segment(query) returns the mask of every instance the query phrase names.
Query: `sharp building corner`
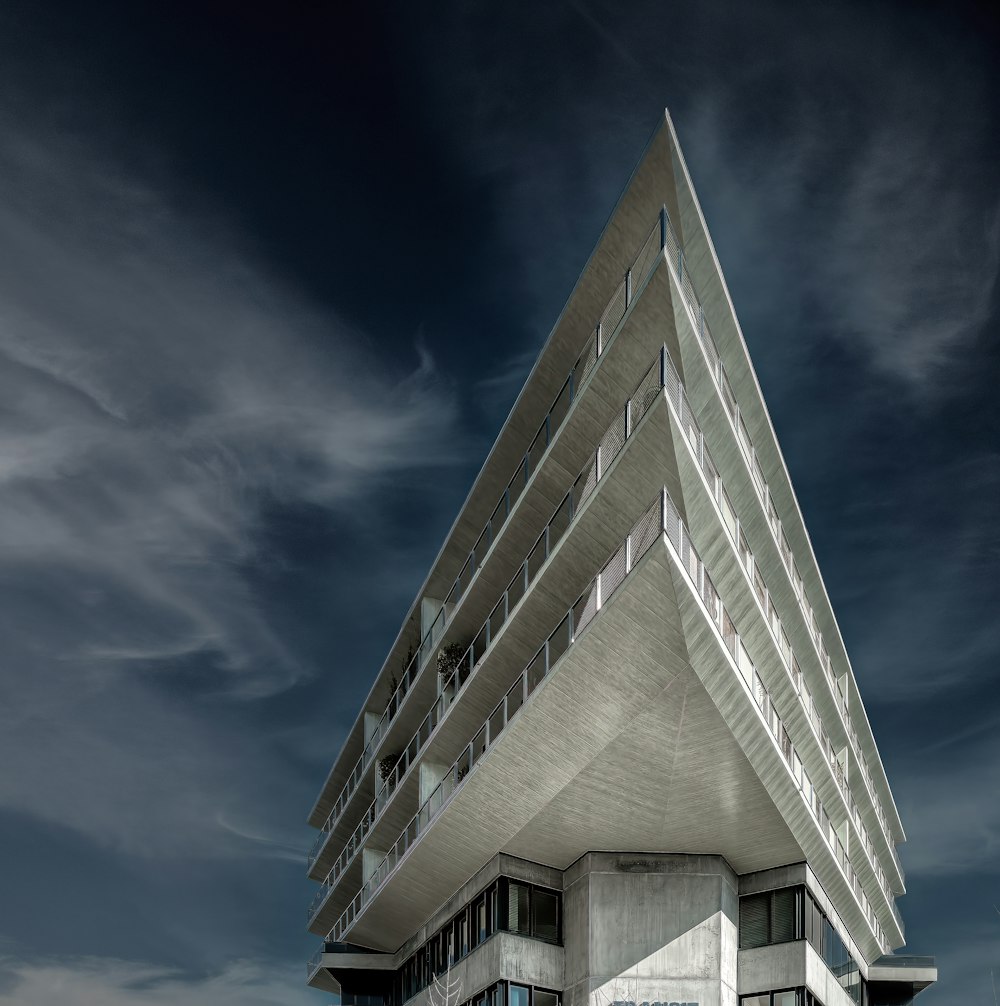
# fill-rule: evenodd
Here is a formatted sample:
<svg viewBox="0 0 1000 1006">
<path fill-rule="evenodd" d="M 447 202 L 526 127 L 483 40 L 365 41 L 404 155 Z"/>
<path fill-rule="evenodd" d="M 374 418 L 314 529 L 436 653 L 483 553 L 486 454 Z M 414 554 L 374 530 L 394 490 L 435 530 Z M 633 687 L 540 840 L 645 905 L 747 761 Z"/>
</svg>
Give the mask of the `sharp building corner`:
<svg viewBox="0 0 1000 1006">
<path fill-rule="evenodd" d="M 307 982 L 344 1006 L 901 1006 L 937 978 L 933 958 L 897 955 L 906 938 L 896 900 L 906 889 L 896 847 L 906 839 L 864 705 L 672 122 L 666 113 L 621 195 L 395 639 L 308 818 L 318 832 L 307 870 L 318 886 L 306 920 L 319 945 L 307 968 Z"/>
</svg>

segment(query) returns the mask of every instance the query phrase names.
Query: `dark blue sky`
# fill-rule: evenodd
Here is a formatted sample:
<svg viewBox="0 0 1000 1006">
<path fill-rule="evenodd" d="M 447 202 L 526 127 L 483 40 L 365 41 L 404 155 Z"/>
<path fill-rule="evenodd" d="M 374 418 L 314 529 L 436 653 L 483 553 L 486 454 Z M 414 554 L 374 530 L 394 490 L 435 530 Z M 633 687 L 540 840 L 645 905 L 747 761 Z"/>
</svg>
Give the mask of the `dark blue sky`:
<svg viewBox="0 0 1000 1006">
<path fill-rule="evenodd" d="M 990 1002 L 990 967 L 1000 983 L 1000 437 L 997 408 L 1000 229 L 997 26 L 986 4 L 467 3 L 308 5 L 6 3 L 0 11 L 0 549 L 0 1005 L 322 1003 L 300 984 L 314 939 L 306 935 L 305 816 L 418 585 L 664 105 L 670 106 L 777 430 L 910 839 L 901 851 L 910 891 L 901 902 L 912 952 L 937 953 L 943 981 L 922 1003 Z"/>
</svg>

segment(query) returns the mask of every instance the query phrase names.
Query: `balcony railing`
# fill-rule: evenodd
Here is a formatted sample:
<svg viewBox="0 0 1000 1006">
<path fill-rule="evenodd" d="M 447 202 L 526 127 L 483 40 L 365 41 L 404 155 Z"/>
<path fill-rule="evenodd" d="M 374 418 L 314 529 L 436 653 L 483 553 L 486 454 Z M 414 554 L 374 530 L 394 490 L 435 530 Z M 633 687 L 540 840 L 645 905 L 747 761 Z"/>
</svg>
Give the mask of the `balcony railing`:
<svg viewBox="0 0 1000 1006">
<path fill-rule="evenodd" d="M 739 518 L 710 453 L 678 372 L 668 354 L 665 358 L 664 379 L 668 399 L 676 413 L 678 423 L 704 476 L 709 491 L 718 506 L 735 552 L 746 573 L 782 661 L 793 683 L 860 836 L 862 845 L 877 879 L 897 919 L 901 923 L 892 892 L 850 790 L 843 766 L 839 760 L 785 633 L 763 576 L 741 529 Z"/>
<path fill-rule="evenodd" d="M 763 719 L 817 823 L 881 946 L 887 946 L 884 933 L 816 791 L 792 743 L 767 689 L 719 595 L 676 509 L 665 508 L 665 528 L 666 536 L 710 619 L 716 627 Z"/>
<path fill-rule="evenodd" d="M 323 955 L 326 953 L 327 942 L 323 941 L 306 964 L 307 970 L 307 980 L 311 979 L 313 975 L 321 965 Z"/>
<path fill-rule="evenodd" d="M 606 344 L 619 325 L 662 250 L 663 215 L 651 229 L 635 258 L 615 291 L 512 476 L 443 604 L 407 666 L 381 717 L 312 846 L 307 861 L 309 871 L 321 853 L 327 837 L 346 807 L 399 709 L 430 654 L 435 651 L 451 609 L 464 594 L 520 496 L 566 417 L 572 404 L 603 353 Z"/>
<path fill-rule="evenodd" d="M 612 421 L 595 450 L 541 532 L 528 554 L 469 646 L 443 683 L 439 696 L 388 776 L 309 906 L 308 919 L 313 919 L 346 867 L 354 858 L 375 821 L 388 804 L 393 793 L 425 747 L 434 731 L 492 645 L 514 609 L 527 592 L 542 567 L 566 533 L 582 506 L 618 455 L 663 386 L 665 372 L 672 364 L 664 346 L 658 353 L 630 397 Z"/>
<path fill-rule="evenodd" d="M 548 637 L 435 789 L 430 794 L 371 876 L 334 925 L 329 938 L 340 941 L 368 902 L 465 782 L 510 723 L 529 701 L 563 655 L 569 650 L 580 634 L 606 604 L 641 557 L 661 535 L 665 523 L 664 506 L 673 506 L 664 489 L 638 520 L 627 537 Z"/>
<path fill-rule="evenodd" d="M 782 527 L 760 463 L 700 302 L 691 281 L 683 250 L 669 220 L 665 218 L 664 234 L 666 258 L 674 274 L 691 314 L 693 328 L 703 349 L 719 394 L 737 437 L 753 484 L 762 504 L 772 534 L 787 571 L 807 628 L 831 691 L 841 711 L 867 786 L 875 811 L 883 830 L 892 857 L 902 877 L 902 869 L 893 841 L 888 819 L 877 793 L 853 723 L 849 714 L 846 694 L 835 673 L 812 607 L 807 599 L 803 579 L 798 570 Z"/>
</svg>

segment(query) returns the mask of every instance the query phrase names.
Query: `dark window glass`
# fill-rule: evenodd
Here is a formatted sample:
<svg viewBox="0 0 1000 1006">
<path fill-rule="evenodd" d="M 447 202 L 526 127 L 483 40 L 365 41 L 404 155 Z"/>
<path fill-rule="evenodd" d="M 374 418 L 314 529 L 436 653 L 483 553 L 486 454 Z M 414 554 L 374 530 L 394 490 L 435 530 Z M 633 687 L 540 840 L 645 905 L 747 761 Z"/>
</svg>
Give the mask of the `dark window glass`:
<svg viewBox="0 0 1000 1006">
<path fill-rule="evenodd" d="M 498 885 L 494 885 L 487 893 L 487 934 L 491 935 L 497 931 L 498 927 L 497 911 L 498 901 Z"/>
<path fill-rule="evenodd" d="M 526 885 L 510 882 L 508 896 L 508 929 L 512 932 L 528 935 L 530 931 L 529 907 L 530 901 L 530 890 Z"/>
<path fill-rule="evenodd" d="M 797 888 L 786 888 L 772 892 L 771 923 L 770 943 L 778 943 L 791 941 L 796 938 L 796 928 L 797 914 L 796 910 Z"/>
<path fill-rule="evenodd" d="M 487 913 L 486 898 L 484 894 L 478 898 L 474 905 L 473 911 L 474 925 L 474 931 L 473 936 L 475 945 L 485 940 L 487 933 Z"/>
<path fill-rule="evenodd" d="M 465 956 L 469 951 L 469 922 L 468 911 L 464 911 L 459 919 L 460 927 L 460 939 L 459 943 L 460 949 L 460 956 Z"/>
<path fill-rule="evenodd" d="M 806 892 L 805 905 L 805 937 L 821 957 L 823 956 L 822 929 L 822 916 L 812 896 Z"/>
<path fill-rule="evenodd" d="M 747 896 L 740 899 L 739 945 L 741 949 L 750 949 L 767 945 L 769 934 L 769 911 L 770 895 L 766 893 Z"/>
<path fill-rule="evenodd" d="M 534 1006 L 559 1006 L 560 999 L 558 994 L 538 989 L 535 989 L 533 994 Z"/>
<path fill-rule="evenodd" d="M 559 934 L 559 899 L 557 894 L 551 892 L 535 889 L 532 896 L 532 935 L 538 938 L 557 942 Z"/>
<path fill-rule="evenodd" d="M 837 959 L 836 943 L 836 935 L 830 922 L 824 918 L 823 921 L 823 936 L 824 960 L 828 967 L 835 972 Z"/>
</svg>

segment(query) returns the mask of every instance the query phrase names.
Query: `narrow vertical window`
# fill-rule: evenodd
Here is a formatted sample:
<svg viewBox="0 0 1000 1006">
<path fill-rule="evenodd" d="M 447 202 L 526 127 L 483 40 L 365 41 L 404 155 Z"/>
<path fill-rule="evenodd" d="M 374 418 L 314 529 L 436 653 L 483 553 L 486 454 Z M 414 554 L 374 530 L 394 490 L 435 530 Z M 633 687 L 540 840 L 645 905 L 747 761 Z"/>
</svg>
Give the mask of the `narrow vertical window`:
<svg viewBox="0 0 1000 1006">
<path fill-rule="evenodd" d="M 559 898 L 556 893 L 535 889 L 532 896 L 532 935 L 538 938 L 554 942 L 558 940 L 559 934 Z"/>
<path fill-rule="evenodd" d="M 529 913 L 530 897 L 530 891 L 528 886 L 511 881 L 509 885 L 508 904 L 508 927 L 511 932 L 527 935 L 530 933 L 530 917 Z"/>
<path fill-rule="evenodd" d="M 487 938 L 487 910 L 485 894 L 475 901 L 474 910 L 474 941 L 476 946 Z"/>
<path fill-rule="evenodd" d="M 747 896 L 740 899 L 739 934 L 739 945 L 741 949 L 751 949 L 767 945 L 769 934 L 769 911 L 770 901 L 769 894 L 765 893 Z"/>
<path fill-rule="evenodd" d="M 491 935 L 499 929 L 498 912 L 498 903 L 499 883 L 492 886 L 487 893 L 487 935 Z"/>
<path fill-rule="evenodd" d="M 770 943 L 779 943 L 793 941 L 796 937 L 796 888 L 785 888 L 772 892 Z"/>
</svg>

